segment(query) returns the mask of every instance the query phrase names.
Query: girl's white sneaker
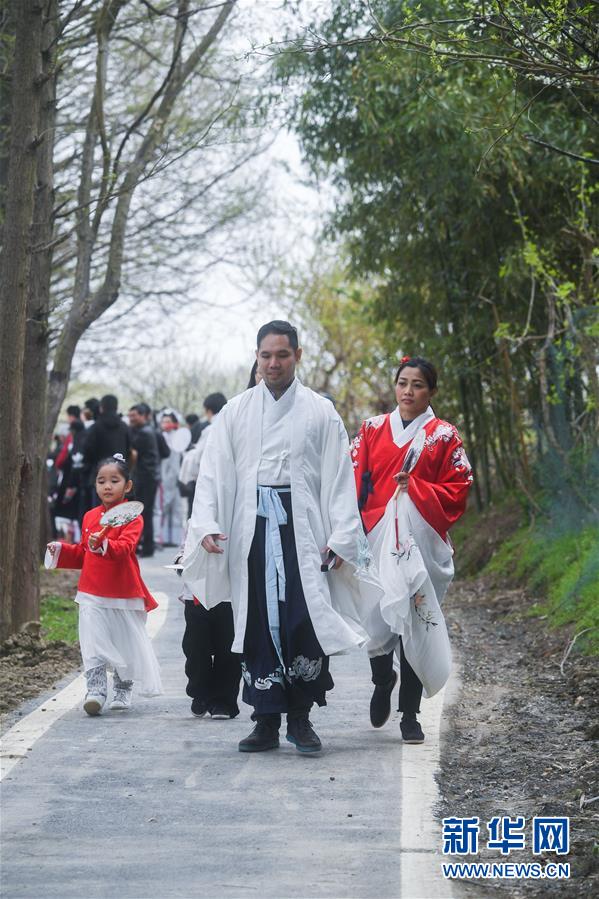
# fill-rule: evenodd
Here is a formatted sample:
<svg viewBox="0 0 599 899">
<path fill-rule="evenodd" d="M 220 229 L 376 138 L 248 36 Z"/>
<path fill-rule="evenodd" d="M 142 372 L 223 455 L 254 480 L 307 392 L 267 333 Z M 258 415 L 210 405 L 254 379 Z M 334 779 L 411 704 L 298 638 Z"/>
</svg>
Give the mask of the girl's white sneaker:
<svg viewBox="0 0 599 899">
<path fill-rule="evenodd" d="M 127 690 L 120 688 L 116 688 L 114 692 L 114 696 L 110 706 L 110 710 L 126 710 L 131 707 L 132 695 L 132 690 Z"/>
<path fill-rule="evenodd" d="M 105 703 L 106 697 L 102 695 L 88 693 L 85 699 L 83 708 L 88 715 L 92 716 L 96 716 L 100 714 Z"/>
</svg>

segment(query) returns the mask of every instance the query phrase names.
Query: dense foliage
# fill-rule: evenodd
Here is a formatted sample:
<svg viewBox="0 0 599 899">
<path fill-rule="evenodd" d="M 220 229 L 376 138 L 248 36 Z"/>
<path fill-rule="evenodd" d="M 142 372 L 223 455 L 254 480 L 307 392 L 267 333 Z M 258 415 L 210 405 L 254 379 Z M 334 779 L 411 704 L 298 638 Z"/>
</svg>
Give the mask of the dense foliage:
<svg viewBox="0 0 599 899">
<path fill-rule="evenodd" d="M 339 193 L 329 230 L 350 252 L 352 275 L 366 284 L 362 318 L 379 322 L 401 352 L 420 352 L 434 359 L 442 372 L 443 412 L 461 425 L 477 472 L 478 501 L 488 503 L 496 487 L 517 487 L 536 506 L 539 486 L 547 486 L 552 504 L 569 503 L 593 517 L 595 501 L 579 484 L 597 476 L 595 450 L 599 396 L 596 353 L 599 322 L 596 295 L 598 258 L 596 208 L 598 157 L 592 90 L 597 78 L 596 44 L 588 46 L 598 14 L 585 4 L 548 4 L 544 11 L 526 4 L 485 4 L 487 19 L 481 19 L 481 3 L 335 0 L 330 17 L 293 42 L 278 64 L 281 80 L 294 87 L 293 116 L 306 156 L 316 173 L 331 175 Z M 493 11 L 501 10 L 514 29 L 505 28 Z M 550 19 L 562 8 L 562 30 Z M 535 56 L 535 66 L 515 63 Z"/>
</svg>

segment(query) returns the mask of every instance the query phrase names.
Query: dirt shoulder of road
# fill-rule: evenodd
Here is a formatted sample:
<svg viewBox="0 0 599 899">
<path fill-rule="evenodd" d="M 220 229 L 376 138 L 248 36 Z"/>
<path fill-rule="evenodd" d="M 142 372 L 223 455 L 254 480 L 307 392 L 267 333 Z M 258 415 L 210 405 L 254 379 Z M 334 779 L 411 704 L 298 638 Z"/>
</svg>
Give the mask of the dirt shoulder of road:
<svg viewBox="0 0 599 899">
<path fill-rule="evenodd" d="M 78 644 L 69 644 L 59 640 L 47 641 L 40 632 L 40 624 L 33 622 L 25 626 L 22 632 L 11 636 L 0 645 L 0 714 L 4 715 L 24 702 L 50 689 L 65 676 L 80 665 L 81 659 Z M 79 571 L 58 571 L 54 572 L 42 572 L 41 596 L 43 602 L 46 596 L 57 594 L 74 598 Z"/>
<path fill-rule="evenodd" d="M 571 876 L 569 881 L 462 881 L 457 891 L 466 897 L 485 897 L 500 893 L 512 897 L 564 895 L 568 897 L 599 896 L 599 783 L 598 756 L 599 724 L 599 667 L 596 659 L 573 651 L 564 659 L 574 632 L 570 629 L 551 630 L 544 621 L 524 615 L 534 600 L 519 589 L 505 589 L 486 578 L 454 583 L 445 605 L 449 633 L 461 666 L 461 687 L 456 702 L 446 712 L 439 783 L 442 799 L 439 817 L 480 817 L 482 850 L 478 857 L 466 856 L 459 861 L 570 861 Z M 533 816 L 570 816 L 570 854 L 566 857 L 550 854 L 533 858 L 529 837 Z M 486 822 L 495 816 L 526 817 L 527 849 L 505 855 L 486 849 Z"/>
</svg>

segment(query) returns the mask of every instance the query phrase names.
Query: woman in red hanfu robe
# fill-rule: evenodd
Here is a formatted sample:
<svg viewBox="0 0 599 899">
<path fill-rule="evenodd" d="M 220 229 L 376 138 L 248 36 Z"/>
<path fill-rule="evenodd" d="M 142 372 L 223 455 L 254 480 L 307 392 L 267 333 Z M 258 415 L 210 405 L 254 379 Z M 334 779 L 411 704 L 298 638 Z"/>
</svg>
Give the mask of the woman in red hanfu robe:
<svg viewBox="0 0 599 899">
<path fill-rule="evenodd" d="M 369 708 L 372 726 L 380 727 L 389 719 L 391 694 L 398 677 L 393 668 L 393 652 L 399 656 L 400 678 L 399 709 L 403 714 L 400 726 L 405 742 L 421 743 L 425 738 L 417 718 L 423 689 L 430 697 L 442 687 L 449 674 L 451 659 L 449 641 L 440 605 L 453 576 L 452 548 L 447 532 L 465 511 L 468 492 L 472 481 L 471 468 L 456 427 L 436 417 L 429 403 L 437 388 L 437 374 L 432 364 L 419 357 L 404 357 L 394 380 L 398 406 L 392 413 L 365 420 L 351 448 L 360 512 L 371 549 L 378 586 L 367 589 L 379 591 L 380 600 L 366 623 L 370 638 L 368 649 L 375 688 Z"/>
<path fill-rule="evenodd" d="M 143 521 L 140 516 L 121 526 L 102 528 L 100 520 L 105 511 L 123 502 L 132 485 L 124 456 L 117 454 L 99 464 L 94 487 L 103 504 L 90 510 L 83 518 L 80 544 L 49 543 L 45 567 L 82 569 L 75 600 L 79 606 L 79 640 L 87 684 L 84 709 L 91 716 L 101 712 L 107 697 L 107 668 L 112 668 L 114 695 L 110 708 L 114 710 L 124 710 L 130 708 L 133 680 L 137 681 L 141 695 L 154 696 L 162 694 L 160 672 L 153 648 L 145 628 L 146 614 L 158 605 L 142 579 L 136 555 L 136 548 L 143 530 Z"/>
</svg>

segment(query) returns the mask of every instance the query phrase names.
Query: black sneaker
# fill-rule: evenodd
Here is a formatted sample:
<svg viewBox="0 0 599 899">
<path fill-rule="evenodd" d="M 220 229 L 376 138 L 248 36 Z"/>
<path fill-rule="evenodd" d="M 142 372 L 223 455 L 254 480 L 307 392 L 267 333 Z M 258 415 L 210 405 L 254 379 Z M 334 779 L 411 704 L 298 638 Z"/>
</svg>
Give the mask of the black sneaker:
<svg viewBox="0 0 599 899">
<path fill-rule="evenodd" d="M 210 714 L 213 719 L 222 720 L 231 719 L 235 717 L 239 712 L 233 713 L 230 708 L 224 705 L 220 704 L 214 704 L 210 709 Z"/>
<path fill-rule="evenodd" d="M 406 717 L 405 714 L 400 722 L 400 728 L 402 735 L 403 741 L 410 744 L 420 744 L 424 742 L 425 737 L 421 727 L 416 717 Z"/>
<path fill-rule="evenodd" d="M 307 714 L 300 717 L 288 718 L 286 739 L 295 745 L 298 751 L 304 753 L 310 753 L 319 752 L 322 748 L 322 744 L 311 723 Z"/>
<path fill-rule="evenodd" d="M 279 734 L 277 725 L 261 719 L 250 734 L 237 745 L 240 752 L 259 752 L 274 749 L 279 747 Z"/>
<path fill-rule="evenodd" d="M 394 670 L 392 677 L 386 685 L 376 685 L 370 703 L 370 720 L 373 727 L 378 728 L 382 727 L 390 717 L 391 711 L 391 694 L 397 682 L 398 675 Z"/>
<path fill-rule="evenodd" d="M 198 698 L 193 698 L 191 705 L 191 711 L 194 716 L 200 718 L 204 717 L 208 711 L 208 707 L 206 702 Z"/>
</svg>

